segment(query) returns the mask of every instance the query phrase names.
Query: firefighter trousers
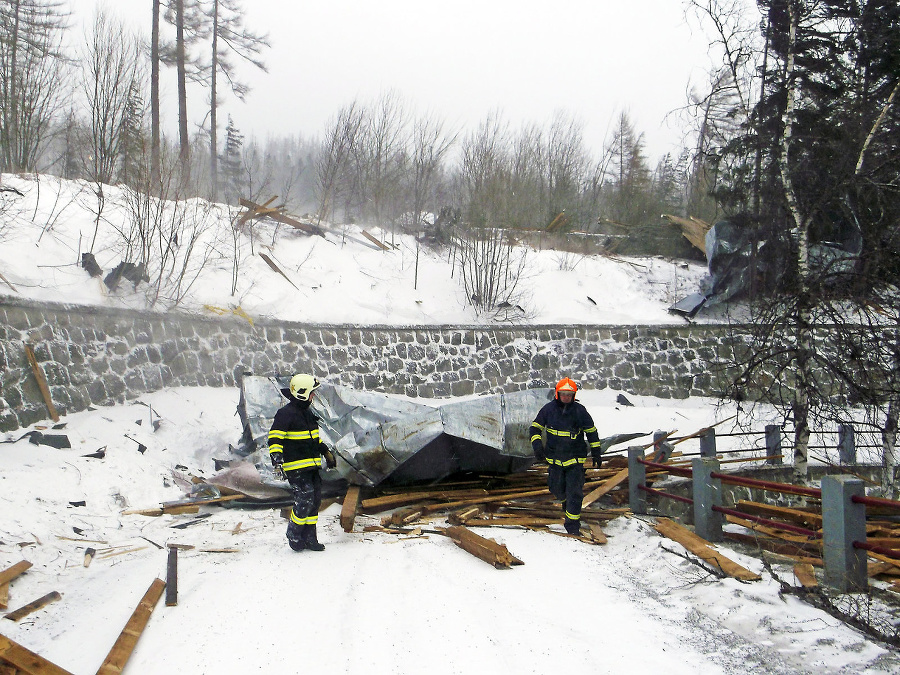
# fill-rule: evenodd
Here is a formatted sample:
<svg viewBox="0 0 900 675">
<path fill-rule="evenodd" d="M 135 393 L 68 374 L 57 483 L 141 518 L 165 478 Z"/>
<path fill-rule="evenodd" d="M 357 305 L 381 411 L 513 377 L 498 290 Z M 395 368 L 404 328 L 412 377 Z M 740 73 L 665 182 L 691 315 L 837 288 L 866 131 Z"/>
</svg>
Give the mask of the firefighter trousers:
<svg viewBox="0 0 900 675">
<path fill-rule="evenodd" d="M 580 521 L 583 497 L 583 490 L 585 479 L 585 470 L 583 465 L 578 463 L 564 467 L 552 464 L 548 468 L 548 488 L 555 497 L 563 502 L 564 518 L 564 523 L 566 531 L 571 534 L 578 534 L 580 530 Z"/>
<path fill-rule="evenodd" d="M 286 532 L 289 542 L 296 544 L 307 540 L 311 531 L 313 539 L 318 516 L 318 512 L 321 502 L 321 477 L 318 470 L 289 471 L 287 476 L 291 489 L 293 501 L 289 524 Z"/>
</svg>

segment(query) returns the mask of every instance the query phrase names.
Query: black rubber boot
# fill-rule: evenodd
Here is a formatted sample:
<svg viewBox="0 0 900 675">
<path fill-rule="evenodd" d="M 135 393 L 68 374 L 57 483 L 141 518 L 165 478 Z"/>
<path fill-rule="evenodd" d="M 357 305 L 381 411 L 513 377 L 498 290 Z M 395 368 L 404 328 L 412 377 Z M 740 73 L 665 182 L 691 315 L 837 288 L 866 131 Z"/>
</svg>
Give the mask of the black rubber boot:
<svg viewBox="0 0 900 675">
<path fill-rule="evenodd" d="M 304 525 L 304 537 L 303 541 L 307 549 L 311 551 L 325 551 L 325 546 L 317 541 L 316 525 Z"/>
<path fill-rule="evenodd" d="M 304 536 L 304 531 L 302 526 L 298 526 L 292 522 L 288 524 L 287 533 L 286 533 L 289 545 L 294 551 L 301 551 L 306 548 L 306 544 Z"/>
</svg>

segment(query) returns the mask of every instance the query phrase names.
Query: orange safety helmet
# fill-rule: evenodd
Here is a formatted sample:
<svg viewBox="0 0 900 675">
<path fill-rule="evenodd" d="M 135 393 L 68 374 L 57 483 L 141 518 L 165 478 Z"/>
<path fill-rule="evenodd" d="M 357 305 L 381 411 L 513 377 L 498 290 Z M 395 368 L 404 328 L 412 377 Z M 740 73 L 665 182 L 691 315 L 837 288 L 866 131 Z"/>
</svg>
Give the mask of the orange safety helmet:
<svg viewBox="0 0 900 675">
<path fill-rule="evenodd" d="M 555 397 L 558 401 L 560 392 L 570 392 L 574 394 L 578 389 L 577 383 L 568 377 L 564 377 L 556 383 L 555 392 Z"/>
</svg>

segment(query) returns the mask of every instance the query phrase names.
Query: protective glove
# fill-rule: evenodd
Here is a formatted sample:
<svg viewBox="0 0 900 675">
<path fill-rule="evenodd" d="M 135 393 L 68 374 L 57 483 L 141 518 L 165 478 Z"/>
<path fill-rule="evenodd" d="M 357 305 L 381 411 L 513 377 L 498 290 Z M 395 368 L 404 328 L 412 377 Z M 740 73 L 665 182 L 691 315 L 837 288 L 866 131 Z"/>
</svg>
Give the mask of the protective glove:
<svg viewBox="0 0 900 675">
<path fill-rule="evenodd" d="M 534 449 L 534 454 L 537 461 L 542 463 L 546 461 L 546 457 L 542 449 Z"/>
<path fill-rule="evenodd" d="M 326 465 L 328 469 L 332 469 L 336 467 L 336 460 L 335 456 L 332 451 L 327 449 L 323 451 L 324 458 L 325 456 Z"/>
<path fill-rule="evenodd" d="M 602 457 L 600 453 L 594 453 L 593 455 L 592 453 L 593 467 L 595 468 L 599 468 L 601 467 Z"/>
<path fill-rule="evenodd" d="M 273 467 L 273 472 L 276 478 L 280 480 L 287 480 L 285 472 L 283 468 L 283 458 L 280 453 L 270 455 Z"/>
</svg>

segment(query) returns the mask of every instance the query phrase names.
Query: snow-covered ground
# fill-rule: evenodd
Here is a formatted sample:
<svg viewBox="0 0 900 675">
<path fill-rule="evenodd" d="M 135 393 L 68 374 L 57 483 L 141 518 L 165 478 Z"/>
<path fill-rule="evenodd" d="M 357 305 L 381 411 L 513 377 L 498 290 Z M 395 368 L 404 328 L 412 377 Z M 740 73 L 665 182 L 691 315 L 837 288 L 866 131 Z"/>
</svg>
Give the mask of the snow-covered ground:
<svg viewBox="0 0 900 675">
<path fill-rule="evenodd" d="M 125 670 L 126 674 L 287 672 L 431 674 L 497 672 L 524 673 L 900 673 L 899 655 L 828 615 L 786 594 L 758 559 L 727 547 L 729 556 L 763 577 L 751 583 L 714 579 L 675 553 L 681 547 L 657 535 L 644 517 L 618 518 L 604 528 L 610 541 L 601 547 L 553 534 L 515 529 L 483 530 L 526 564 L 498 571 L 437 535 L 404 538 L 361 530 L 381 517 L 360 517 L 352 534 L 340 529 L 338 504 L 320 515 L 321 553 L 290 551 L 278 509 L 203 507 L 209 517 L 181 530 L 172 526 L 196 519 L 193 515 L 149 517 L 122 513 L 184 497 L 179 475 L 210 476 L 240 435 L 236 389 L 176 388 L 145 395 L 129 404 L 72 414 L 62 420 L 71 450 L 30 444 L 19 429 L 0 443 L 0 570 L 26 558 L 34 567 L 10 584 L 11 611 L 54 590 L 63 598 L 16 623 L 3 620 L 0 632 L 77 675 L 95 672 L 154 577 L 165 578 L 166 544 L 194 545 L 179 554 L 178 606 L 159 602 Z M 383 324 L 489 322 L 466 308 L 456 274 L 445 259 L 429 253 L 419 263 L 419 289 L 413 289 L 414 243 L 402 237 L 395 252 L 376 252 L 357 243 L 297 235 L 260 224 L 254 246 L 264 245 L 299 289 L 269 269 L 244 240 L 237 295 L 231 296 L 231 264 L 224 248 L 202 270 L 180 305 L 186 309 L 241 306 L 248 314 L 292 320 Z M 89 184 L 3 176 L 2 183 L 25 194 L 3 193 L 0 214 L 0 271 L 17 291 L 0 282 L 4 294 L 83 304 L 147 307 L 146 292 L 127 283 L 114 295 L 77 265 L 95 235 L 91 211 L 97 199 Z M 619 261 L 528 251 L 527 307 L 531 323 L 660 323 L 672 320 L 665 307 L 694 288 L 704 269 L 659 259 Z M 660 429 L 688 433 L 731 416 L 734 411 L 709 399 L 674 401 L 631 396 L 633 408 L 615 404 L 618 391 L 581 391 L 602 435 Z M 106 205 L 93 250 L 106 272 L 121 260 L 125 212 L 118 188 L 105 188 Z M 227 247 L 228 224 L 214 220 L 200 239 Z M 225 211 L 197 202 L 194 216 Z M 82 564 L 87 546 L 99 551 L 88 568 Z M 155 432 L 148 405 L 163 421 Z M 778 573 L 792 582 L 789 567 L 777 566 Z M 84 457 L 103 448 L 104 458 Z"/>
<path fill-rule="evenodd" d="M 184 496 L 173 477 L 178 472 L 210 477 L 216 459 L 226 459 L 241 430 L 234 413 L 239 393 L 230 389 L 183 388 L 157 392 L 125 405 L 73 414 L 63 421 L 73 448 L 59 450 L 22 440 L 0 447 L 0 568 L 26 558 L 35 565 L 10 585 L 10 610 L 55 590 L 63 598 L 17 623 L 5 620 L 0 632 L 77 675 L 95 672 L 154 577 L 165 578 L 166 551 L 157 547 L 180 542 L 197 548 L 179 553 L 178 606 L 160 601 L 125 671 L 133 674 L 282 672 L 435 674 L 489 672 L 542 673 L 821 673 L 898 672 L 900 659 L 842 623 L 790 596 L 778 596 L 778 586 L 758 559 L 729 550 L 728 555 L 764 578 L 751 583 L 714 579 L 672 552 L 681 548 L 656 534 L 644 518 L 618 518 L 605 528 L 610 541 L 603 547 L 545 533 L 506 528 L 480 531 L 505 545 L 526 564 L 498 571 L 438 535 L 404 538 L 361 530 L 381 518 L 360 516 L 354 533 L 343 532 L 336 503 L 319 516 L 324 553 L 290 551 L 278 509 L 203 508 L 213 515 L 183 530 L 171 527 L 197 517 L 121 515 L 124 509 L 151 508 Z M 635 407 L 615 406 L 616 391 L 582 392 L 602 435 L 659 428 L 693 430 L 722 419 L 729 412 L 703 400 L 672 402 L 631 396 Z M 90 567 L 82 566 L 86 547 L 99 550 Z M 152 432 L 149 408 L 164 421 Z M 239 549 L 233 553 L 201 552 L 202 548 Z M 83 457 L 102 448 L 104 459 Z M 793 582 L 788 567 L 778 571 Z"/>
</svg>

